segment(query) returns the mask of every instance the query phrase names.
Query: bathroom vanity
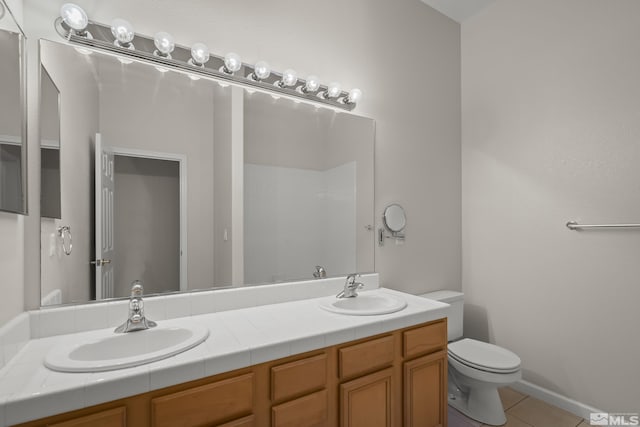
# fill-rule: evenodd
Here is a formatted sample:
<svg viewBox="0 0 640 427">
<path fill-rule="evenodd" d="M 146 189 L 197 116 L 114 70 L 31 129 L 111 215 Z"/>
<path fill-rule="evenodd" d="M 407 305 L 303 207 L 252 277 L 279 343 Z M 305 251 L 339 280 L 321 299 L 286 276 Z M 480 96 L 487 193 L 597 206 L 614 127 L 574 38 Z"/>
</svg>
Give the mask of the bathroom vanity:
<svg viewBox="0 0 640 427">
<path fill-rule="evenodd" d="M 67 427 L 74 426 L 260 426 L 446 426 L 447 341 L 446 304 L 381 288 L 369 292 L 405 299 L 408 307 L 398 312 L 376 316 L 354 316 L 332 313 L 319 307 L 328 297 L 313 298 L 198 315 L 176 320 L 196 323 L 209 328 L 210 337 L 199 346 L 173 357 L 136 367 L 100 373 L 70 373 L 52 372 L 42 366 L 43 355 L 53 347 L 83 333 L 49 337 L 29 342 L 5 370 L 32 363 L 32 370 L 22 382 L 40 386 L 23 385 L 23 391 L 8 397 L 4 408 L 6 425 Z M 193 293 L 193 297 L 203 300 L 204 293 Z M 45 353 L 35 358 L 35 351 Z M 168 305 L 172 297 L 164 297 Z"/>
<path fill-rule="evenodd" d="M 376 426 L 446 426 L 446 318 L 375 336 L 289 357 L 146 393 L 28 423 L 22 426 L 90 427 L 103 426 L 115 427 L 134 426 L 166 427 L 214 425 L 226 426 Z"/>
</svg>

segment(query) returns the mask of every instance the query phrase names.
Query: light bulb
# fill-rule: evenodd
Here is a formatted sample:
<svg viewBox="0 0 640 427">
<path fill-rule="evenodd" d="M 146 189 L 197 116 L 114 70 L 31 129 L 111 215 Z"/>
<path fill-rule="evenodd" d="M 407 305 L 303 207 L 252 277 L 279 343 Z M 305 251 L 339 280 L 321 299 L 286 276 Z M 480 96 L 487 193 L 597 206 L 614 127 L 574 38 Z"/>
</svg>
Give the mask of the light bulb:
<svg viewBox="0 0 640 427">
<path fill-rule="evenodd" d="M 305 85 L 300 89 L 304 93 L 316 92 L 320 87 L 320 85 L 318 77 L 314 75 L 311 75 L 307 77 Z"/>
<path fill-rule="evenodd" d="M 171 52 L 173 52 L 175 45 L 173 37 L 169 33 L 165 32 L 157 32 L 154 37 L 154 44 L 156 48 L 155 55 L 164 57 L 171 58 Z"/>
<path fill-rule="evenodd" d="M 132 25 L 127 21 L 123 19 L 117 18 L 112 21 L 111 28 L 112 35 L 115 37 L 114 45 L 125 48 L 134 49 L 132 42 L 135 36 L 135 34 Z"/>
<path fill-rule="evenodd" d="M 341 88 L 340 84 L 336 82 L 331 82 L 328 86 L 326 91 L 322 94 L 325 99 L 334 98 L 338 97 L 339 96 L 341 92 Z"/>
<path fill-rule="evenodd" d="M 362 99 L 362 91 L 357 88 L 353 88 L 349 93 L 347 97 L 345 97 L 344 102 L 347 104 L 354 104 L 358 102 Z"/>
<path fill-rule="evenodd" d="M 291 69 L 288 69 L 283 72 L 281 80 L 277 82 L 278 86 L 283 87 L 288 87 L 293 86 L 296 84 L 297 80 L 297 74 L 295 70 Z"/>
<path fill-rule="evenodd" d="M 206 62 L 210 60 L 210 53 L 208 47 L 203 43 L 195 43 L 191 49 L 191 54 L 192 58 L 188 62 L 192 65 L 203 67 Z"/>
<path fill-rule="evenodd" d="M 224 66 L 222 67 L 222 71 L 228 74 L 232 74 L 237 71 L 242 67 L 241 57 L 235 53 L 232 52 L 225 55 L 224 60 Z"/>
<path fill-rule="evenodd" d="M 66 3 L 62 5 L 60 11 L 60 15 L 63 21 L 66 25 L 77 33 L 82 34 L 86 28 L 88 24 L 88 18 L 86 12 L 80 7 L 72 3 Z"/>
<path fill-rule="evenodd" d="M 271 70 L 269 64 L 265 61 L 259 61 L 255 64 L 253 73 L 251 75 L 251 79 L 258 81 L 265 79 L 270 76 Z"/>
</svg>

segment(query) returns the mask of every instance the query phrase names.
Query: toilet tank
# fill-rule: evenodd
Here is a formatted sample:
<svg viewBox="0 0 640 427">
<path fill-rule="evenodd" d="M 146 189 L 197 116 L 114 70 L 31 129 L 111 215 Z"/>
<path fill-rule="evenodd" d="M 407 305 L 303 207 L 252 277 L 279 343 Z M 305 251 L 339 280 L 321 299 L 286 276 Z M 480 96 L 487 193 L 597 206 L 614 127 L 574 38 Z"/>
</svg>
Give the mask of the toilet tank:
<svg viewBox="0 0 640 427">
<path fill-rule="evenodd" d="M 464 294 L 460 292 L 445 290 L 442 290 L 419 295 L 423 297 L 450 304 L 450 308 L 447 315 L 448 331 L 448 340 L 449 342 L 463 338 L 463 314 Z"/>
</svg>

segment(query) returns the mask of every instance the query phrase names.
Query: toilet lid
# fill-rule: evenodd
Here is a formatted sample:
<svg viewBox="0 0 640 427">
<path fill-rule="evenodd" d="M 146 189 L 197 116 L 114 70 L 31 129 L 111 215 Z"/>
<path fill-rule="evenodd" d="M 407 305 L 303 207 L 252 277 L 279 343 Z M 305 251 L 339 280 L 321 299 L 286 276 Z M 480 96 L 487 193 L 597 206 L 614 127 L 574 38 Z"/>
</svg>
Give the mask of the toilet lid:
<svg viewBox="0 0 640 427">
<path fill-rule="evenodd" d="M 471 339 L 462 339 L 462 340 L 448 344 L 448 354 L 459 362 L 471 367 L 485 371 L 501 373 L 511 373 L 519 370 L 521 361 L 519 357 L 510 351 L 495 345 Z"/>
</svg>

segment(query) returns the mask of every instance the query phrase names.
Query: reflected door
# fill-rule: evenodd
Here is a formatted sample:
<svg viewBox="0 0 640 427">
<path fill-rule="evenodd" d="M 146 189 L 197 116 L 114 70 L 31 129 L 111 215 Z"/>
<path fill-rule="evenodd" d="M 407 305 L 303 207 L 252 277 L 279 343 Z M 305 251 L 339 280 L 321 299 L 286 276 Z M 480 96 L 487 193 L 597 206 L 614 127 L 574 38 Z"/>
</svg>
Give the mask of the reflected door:
<svg viewBox="0 0 640 427">
<path fill-rule="evenodd" d="M 96 134 L 95 143 L 95 170 L 96 182 L 95 213 L 96 217 L 95 226 L 96 258 L 94 262 L 96 269 L 96 299 L 114 298 L 114 267 L 112 261 L 114 253 L 114 153 L 107 147 L 103 146 L 100 134 Z"/>
</svg>

